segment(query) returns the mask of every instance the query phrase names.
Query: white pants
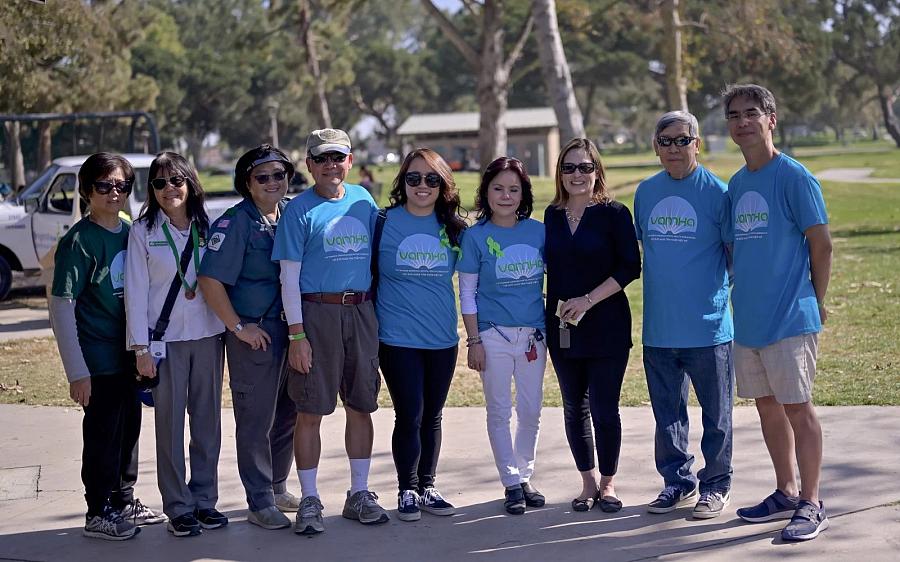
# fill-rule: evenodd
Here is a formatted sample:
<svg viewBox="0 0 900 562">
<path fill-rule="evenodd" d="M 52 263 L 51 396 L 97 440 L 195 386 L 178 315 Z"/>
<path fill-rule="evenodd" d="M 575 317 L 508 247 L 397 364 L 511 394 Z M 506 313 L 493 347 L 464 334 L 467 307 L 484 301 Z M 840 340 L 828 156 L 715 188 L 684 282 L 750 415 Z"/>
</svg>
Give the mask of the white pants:
<svg viewBox="0 0 900 562">
<path fill-rule="evenodd" d="M 535 330 L 531 328 L 502 327 L 498 328 L 512 342 L 508 342 L 494 327 L 481 333 L 485 354 L 485 371 L 481 373 L 487 413 L 487 430 L 493 454 L 502 484 L 507 488 L 529 481 L 533 473 L 539 430 L 543 393 L 542 385 L 546 362 L 546 348 L 545 341 L 536 342 L 537 359 L 529 361 L 526 356 Z M 514 442 L 511 433 L 512 395 L 511 384 L 515 378 L 517 427 Z"/>
</svg>

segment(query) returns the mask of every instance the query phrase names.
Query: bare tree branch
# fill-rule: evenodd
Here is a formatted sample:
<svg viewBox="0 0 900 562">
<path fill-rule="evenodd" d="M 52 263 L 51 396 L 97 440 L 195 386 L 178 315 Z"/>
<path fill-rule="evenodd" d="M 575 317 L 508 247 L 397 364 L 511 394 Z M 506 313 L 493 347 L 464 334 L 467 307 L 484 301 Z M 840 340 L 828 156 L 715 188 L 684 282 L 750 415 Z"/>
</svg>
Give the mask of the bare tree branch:
<svg viewBox="0 0 900 562">
<path fill-rule="evenodd" d="M 506 73 L 509 74 L 513 66 L 520 56 L 527 40 L 531 32 L 534 22 L 534 17 L 533 8 L 529 7 L 527 17 L 520 30 L 519 35 L 503 66 Z"/>
<path fill-rule="evenodd" d="M 481 61 L 479 55 L 475 50 L 464 38 L 458 29 L 440 9 L 435 6 L 431 0 L 421 0 L 422 4 L 425 8 L 435 19 L 439 27 L 445 34 L 447 38 L 463 56 L 476 74 L 479 70 L 481 66 Z"/>
</svg>

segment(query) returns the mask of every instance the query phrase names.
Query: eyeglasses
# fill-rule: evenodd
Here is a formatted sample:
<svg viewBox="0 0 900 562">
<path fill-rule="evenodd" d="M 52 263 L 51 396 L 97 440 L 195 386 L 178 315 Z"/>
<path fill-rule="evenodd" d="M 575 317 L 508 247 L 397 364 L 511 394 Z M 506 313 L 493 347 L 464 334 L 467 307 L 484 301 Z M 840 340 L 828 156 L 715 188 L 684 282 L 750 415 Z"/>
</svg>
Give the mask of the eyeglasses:
<svg viewBox="0 0 900 562">
<path fill-rule="evenodd" d="M 150 185 L 156 190 L 161 190 L 165 188 L 169 184 L 175 187 L 179 187 L 183 186 L 186 180 L 185 176 L 175 175 L 168 178 L 156 178 L 150 181 Z"/>
<path fill-rule="evenodd" d="M 658 145 L 664 147 L 668 147 L 674 144 L 675 146 L 682 147 L 686 146 L 692 143 L 698 137 L 687 136 L 684 135 L 673 138 L 664 136 L 659 136 L 655 139 Z"/>
<path fill-rule="evenodd" d="M 320 165 L 325 163 L 330 159 L 331 162 L 337 164 L 343 163 L 346 160 L 347 156 L 346 154 L 338 153 L 327 153 L 316 156 L 310 156 L 310 159 L 316 164 Z"/>
<path fill-rule="evenodd" d="M 742 117 L 749 121 L 757 120 L 764 115 L 768 115 L 770 113 L 756 108 L 752 108 L 740 112 L 736 111 L 729 111 L 726 115 L 726 120 L 735 122 L 740 120 Z"/>
<path fill-rule="evenodd" d="M 103 195 L 109 194 L 114 188 L 118 194 L 127 194 L 131 192 L 133 183 L 133 180 L 126 180 L 124 181 L 111 182 L 107 181 L 95 181 L 93 185 L 93 190 L 97 193 Z"/>
<path fill-rule="evenodd" d="M 575 174 L 576 169 L 583 174 L 590 174 L 594 172 L 596 168 L 595 164 L 591 162 L 578 163 L 580 164 L 568 163 L 563 163 L 560 167 L 561 173 L 566 175 Z"/>
<path fill-rule="evenodd" d="M 417 187 L 422 183 L 423 177 L 426 186 L 432 189 L 437 188 L 441 185 L 442 178 L 437 172 L 429 172 L 423 176 L 420 172 L 407 172 L 404 177 L 406 184 L 411 187 Z"/>
<path fill-rule="evenodd" d="M 288 174 L 284 171 L 278 171 L 271 174 L 261 174 L 253 176 L 257 183 L 263 185 L 268 184 L 270 180 L 274 180 L 275 182 L 279 182 L 284 181 Z"/>
</svg>

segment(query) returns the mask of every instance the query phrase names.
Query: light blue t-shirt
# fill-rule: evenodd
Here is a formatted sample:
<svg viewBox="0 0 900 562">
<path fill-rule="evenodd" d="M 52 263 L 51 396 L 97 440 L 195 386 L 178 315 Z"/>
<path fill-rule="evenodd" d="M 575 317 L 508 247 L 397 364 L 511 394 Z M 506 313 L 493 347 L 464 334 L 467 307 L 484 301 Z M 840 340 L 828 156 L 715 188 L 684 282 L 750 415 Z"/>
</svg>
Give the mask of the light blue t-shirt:
<svg viewBox="0 0 900 562">
<path fill-rule="evenodd" d="M 456 268 L 461 272 L 479 274 L 476 302 L 479 331 L 487 330 L 492 322 L 499 326 L 544 328 L 543 292 L 544 270 L 543 258 L 545 235 L 543 223 L 529 218 L 518 221 L 514 227 L 500 227 L 489 221 L 482 221 L 466 230 L 462 240 L 462 256 Z"/>
<path fill-rule="evenodd" d="M 688 176 L 676 181 L 665 170 L 640 183 L 634 201 L 636 235 L 643 247 L 644 265 L 643 344 L 652 347 L 675 348 L 705 347 L 730 342 L 733 337 L 733 326 L 728 300 L 729 292 L 724 239 L 728 237 L 728 205 L 726 184 L 701 165 Z"/>
<path fill-rule="evenodd" d="M 370 250 L 374 216 L 377 212 L 377 206 L 367 191 L 360 186 L 344 183 L 345 193 L 341 199 L 325 199 L 318 195 L 314 189 L 308 189 L 288 203 L 279 222 L 272 254 L 272 261 L 289 260 L 301 262 L 300 293 L 339 292 L 348 290 L 357 291 L 368 291 L 371 285 Z"/>
<path fill-rule="evenodd" d="M 379 274 L 376 310 L 379 326 L 379 340 L 387 345 L 423 349 L 445 349 L 458 344 L 456 301 L 452 280 L 456 265 L 458 252 L 451 248 L 449 239 L 433 213 L 423 217 L 413 215 L 401 206 L 388 210 L 380 243 L 378 264 Z"/>
<path fill-rule="evenodd" d="M 808 243 L 803 231 L 814 225 L 827 224 L 828 220 L 820 185 L 813 175 L 797 161 L 780 153 L 762 169 L 752 172 L 743 167 L 729 181 L 729 193 L 732 228 L 730 234 L 734 242 L 734 286 L 732 297 L 735 319 L 735 341 L 743 346 L 757 348 L 766 346 L 785 338 L 821 331 L 821 324 L 816 297 L 810 277 L 810 264 Z"/>
</svg>

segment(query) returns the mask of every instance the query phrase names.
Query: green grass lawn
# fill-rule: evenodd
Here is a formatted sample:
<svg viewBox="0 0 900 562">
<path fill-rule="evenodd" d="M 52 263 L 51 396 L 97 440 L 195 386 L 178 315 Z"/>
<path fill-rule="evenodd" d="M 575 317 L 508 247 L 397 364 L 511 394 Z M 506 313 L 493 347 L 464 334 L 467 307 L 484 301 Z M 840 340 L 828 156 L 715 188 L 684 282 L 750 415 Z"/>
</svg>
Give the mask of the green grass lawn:
<svg viewBox="0 0 900 562">
<path fill-rule="evenodd" d="M 897 285 L 900 268 L 900 184 L 859 184 L 822 182 L 829 213 L 834 246 L 833 274 L 827 301 L 829 318 L 820 340 L 815 402 L 824 405 L 900 405 L 900 296 Z M 0 343 L 0 402 L 36 404 L 71 405 L 53 338 Z M 900 177 L 900 150 L 832 155 L 800 154 L 798 159 L 815 171 L 838 167 L 873 167 L 879 177 Z M 640 336 L 642 303 L 641 284 L 638 280 L 627 288 L 634 319 L 633 337 L 636 345 L 631 354 L 622 395 L 622 405 L 647 405 L 648 397 L 641 362 Z M 483 401 L 478 375 L 466 368 L 463 347 L 448 402 L 451 406 L 482 405 Z M 631 207 L 634 183 L 656 172 L 654 168 L 613 168 L 608 175 L 610 185 L 617 186 L 617 199 Z M 706 165 L 726 180 L 744 163 L 738 153 L 726 153 L 705 157 Z M 535 216 L 540 219 L 554 192 L 551 178 L 535 178 Z M 478 177 L 474 172 L 455 175 L 465 204 L 471 206 Z M 545 404 L 560 406 L 559 389 L 549 364 L 545 381 Z M 388 184 L 398 167 L 376 169 L 377 180 Z M 22 302 L 27 306 L 44 306 L 39 298 L 27 298 Z M 391 403 L 384 390 L 380 400 L 383 406 Z M 381 200 L 385 203 L 389 189 L 385 185 Z M 226 404 L 231 400 L 226 391 Z"/>
</svg>

